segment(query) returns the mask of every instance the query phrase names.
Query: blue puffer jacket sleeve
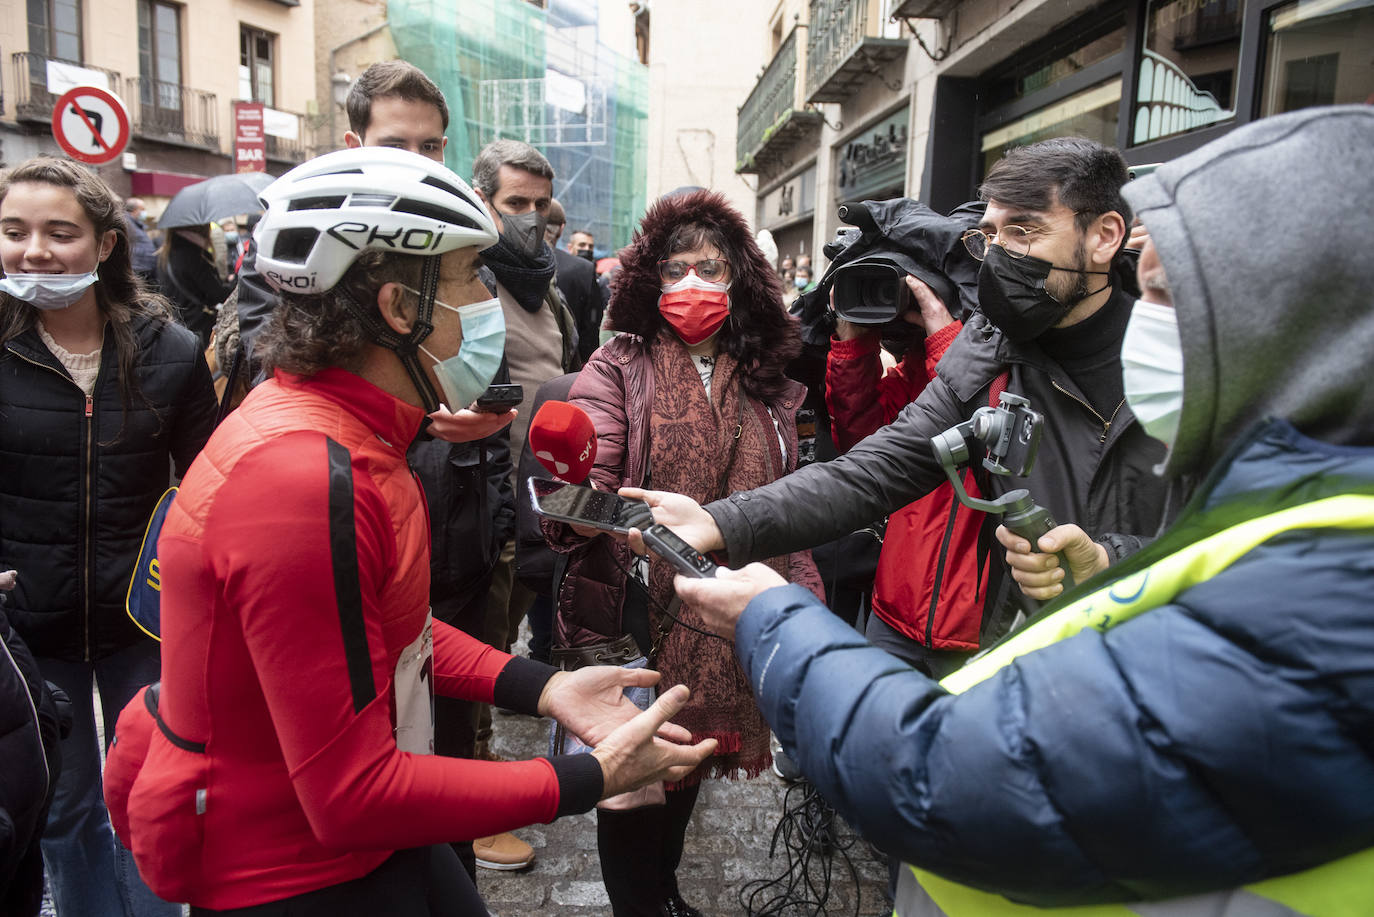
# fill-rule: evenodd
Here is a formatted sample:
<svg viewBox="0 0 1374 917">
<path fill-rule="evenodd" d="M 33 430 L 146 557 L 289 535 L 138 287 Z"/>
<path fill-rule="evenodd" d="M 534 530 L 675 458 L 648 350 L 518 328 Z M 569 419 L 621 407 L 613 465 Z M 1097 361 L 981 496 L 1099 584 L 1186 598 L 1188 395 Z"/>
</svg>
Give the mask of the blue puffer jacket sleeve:
<svg viewBox="0 0 1374 917">
<path fill-rule="evenodd" d="M 768 721 L 802 769 L 846 820 L 884 851 L 948 878 L 1039 906 L 1165 897 L 1230 887 L 1314 865 L 1374 845 L 1374 669 L 1374 616 L 1368 612 L 1374 557 L 1368 533 L 1326 532 L 1285 535 L 1252 550 L 1223 574 L 1181 593 L 1176 601 L 1103 633 L 1091 630 L 1027 655 L 962 694 L 952 695 L 863 639 L 797 586 L 776 587 L 754 598 L 737 625 L 737 653 Z"/>
</svg>

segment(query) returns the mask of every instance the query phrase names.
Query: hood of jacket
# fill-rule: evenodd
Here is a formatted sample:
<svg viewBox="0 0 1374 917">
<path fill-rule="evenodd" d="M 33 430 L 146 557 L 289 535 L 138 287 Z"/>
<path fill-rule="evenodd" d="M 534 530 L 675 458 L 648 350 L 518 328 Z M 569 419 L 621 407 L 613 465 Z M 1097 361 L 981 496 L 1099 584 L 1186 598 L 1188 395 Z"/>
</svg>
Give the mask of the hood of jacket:
<svg viewBox="0 0 1374 917">
<path fill-rule="evenodd" d="M 608 324 L 612 330 L 637 334 L 646 341 L 653 341 L 664 322 L 658 310 L 661 283 L 657 263 L 669 256 L 665 246 L 672 231 L 682 224 L 695 223 L 718 228 L 737 253 L 740 264 L 732 263 L 730 295 L 733 307 L 747 308 L 751 313 L 773 303 L 781 310 L 782 287 L 776 272 L 760 250 L 745 218 L 718 192 L 699 190 L 667 195 L 650 205 L 631 244 L 619 254 L 621 267 L 612 281 L 612 298 L 608 307 Z"/>
<path fill-rule="evenodd" d="M 1283 417 L 1308 436 L 1336 444 L 1374 444 L 1374 390 L 1367 373 L 1374 350 L 1374 309 L 1370 309 L 1370 291 L 1374 289 L 1374 262 L 1362 242 L 1374 229 L 1368 192 L 1374 169 L 1374 108 L 1362 105 L 1311 108 L 1253 122 L 1128 184 L 1122 191 L 1151 234 L 1167 277 L 1177 314 L 1184 355 L 1184 402 L 1178 434 L 1165 465 L 1167 475 L 1202 471 L 1214 464 L 1241 432 L 1264 416 Z"/>
</svg>

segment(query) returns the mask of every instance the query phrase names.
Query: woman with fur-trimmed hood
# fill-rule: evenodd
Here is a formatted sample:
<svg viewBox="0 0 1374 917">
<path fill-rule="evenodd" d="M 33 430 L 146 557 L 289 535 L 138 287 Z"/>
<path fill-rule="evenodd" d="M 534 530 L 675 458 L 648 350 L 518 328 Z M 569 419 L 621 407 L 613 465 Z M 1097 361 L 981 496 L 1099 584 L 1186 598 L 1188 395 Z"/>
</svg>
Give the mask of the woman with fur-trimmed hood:
<svg viewBox="0 0 1374 917">
<path fill-rule="evenodd" d="M 599 488 L 646 487 L 691 494 L 702 502 L 772 481 L 795 468 L 798 449 L 795 415 L 805 388 L 784 376 L 784 365 L 800 351 L 799 330 L 783 309 L 778 277 L 757 246 L 744 218 L 718 193 L 701 190 L 662 198 L 650 207 L 632 244 L 623 252 L 608 311 L 608 326 L 619 333 L 591 356 L 571 391 L 570 400 L 588 412 L 597 430 L 598 452 L 591 479 Z M 697 915 L 679 895 L 675 874 L 700 782 L 709 776 L 753 777 L 770 766 L 769 733 L 729 643 L 706 633 L 699 616 L 674 596 L 672 567 L 656 558 L 635 572 L 648 586 L 626 585 L 631 559 L 627 548 L 604 535 L 585 541 L 560 524 L 544 523 L 552 545 L 571 552 L 566 576 L 559 586 L 555 642 L 562 647 L 589 646 L 630 634 L 663 675 L 662 685 L 688 684 L 693 697 L 675 721 L 690 729 L 695 740 L 717 738 L 718 752 L 683 782 L 666 790 L 667 804 L 620 810 L 598 809 L 598 839 L 604 880 L 616 915 Z M 821 593 L 820 581 L 808 551 L 771 560 L 781 575 Z"/>
</svg>

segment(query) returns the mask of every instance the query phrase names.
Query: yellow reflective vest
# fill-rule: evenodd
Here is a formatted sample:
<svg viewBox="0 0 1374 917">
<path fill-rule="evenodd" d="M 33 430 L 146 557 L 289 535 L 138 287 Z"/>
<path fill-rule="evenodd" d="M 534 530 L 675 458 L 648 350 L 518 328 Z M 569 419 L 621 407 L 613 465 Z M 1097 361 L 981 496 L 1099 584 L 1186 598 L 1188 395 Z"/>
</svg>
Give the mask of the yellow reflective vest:
<svg viewBox="0 0 1374 917">
<path fill-rule="evenodd" d="M 1328 528 L 1369 529 L 1374 518 L 1374 497 L 1341 494 L 1247 520 L 1192 543 L 1145 568 L 1072 601 L 1035 622 L 941 681 L 941 686 L 957 695 L 993 675 L 1019 657 L 1091 628 L 1102 632 L 1171 601 L 1186 589 L 1216 576 L 1253 548 L 1282 533 L 1295 530 Z M 1050 908 L 1040 908 L 1016 903 L 999 895 L 967 887 L 906 864 L 899 875 L 894 917 L 1025 917 L 1058 913 L 1075 917 L 1285 917 L 1367 917 L 1374 914 L 1374 852 L 1371 848 L 1308 870 L 1231 889 L 1160 901 Z"/>
</svg>

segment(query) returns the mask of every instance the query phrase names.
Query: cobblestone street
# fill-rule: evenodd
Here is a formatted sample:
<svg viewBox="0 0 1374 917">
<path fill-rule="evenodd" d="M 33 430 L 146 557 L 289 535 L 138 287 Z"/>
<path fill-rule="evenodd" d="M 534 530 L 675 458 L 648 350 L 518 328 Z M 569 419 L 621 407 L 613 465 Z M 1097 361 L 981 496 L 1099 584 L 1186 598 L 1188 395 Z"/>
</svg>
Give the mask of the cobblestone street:
<svg viewBox="0 0 1374 917">
<path fill-rule="evenodd" d="M 787 785 L 770 772 L 752 780 L 710 781 L 704 786 L 689 828 L 679 879 L 684 899 L 710 917 L 736 917 L 747 913 L 740 901 L 740 888 L 757 879 L 781 877 L 788 869 L 784 851 L 770 859 L 769 846 L 781 815 Z M 576 917 L 610 914 L 597 857 L 595 815 L 589 813 L 515 832 L 536 850 L 536 863 L 524 872 L 504 873 L 479 869 L 478 886 L 494 917 L 541 915 Z M 859 895 L 859 917 L 885 917 L 892 912 L 884 896 L 887 878 L 886 867 L 866 843 L 859 839 L 848 851 L 860 879 L 857 887 L 838 855 L 834 858 L 830 899 L 824 912 L 813 909 L 784 911 L 776 917 L 822 914 L 839 917 L 856 914 L 855 895 Z M 495 751 L 512 758 L 526 758 L 547 752 L 548 721 L 525 716 L 495 716 Z M 522 627 L 522 640 L 513 651 L 524 652 L 529 629 Z M 820 864 L 813 862 L 811 875 L 820 878 Z"/>
<path fill-rule="evenodd" d="M 731 917 L 747 913 L 739 899 L 740 888 L 754 879 L 779 877 L 788 868 L 783 853 L 769 859 L 769 845 L 782 810 L 787 786 L 770 772 L 751 781 L 712 781 L 704 787 L 689 829 L 679 879 L 684 899 L 710 917 Z M 597 860 L 595 815 L 590 813 L 515 832 L 536 849 L 536 863 L 525 872 L 509 873 L 479 870 L 479 889 L 495 917 L 543 914 L 575 917 L 610 914 Z M 892 913 L 884 898 L 886 869 L 862 840 L 849 849 L 860 879 L 858 889 L 837 856 L 834 863 L 830 900 L 824 913 L 836 917 L 855 914 L 854 895 L 860 895 L 858 915 L 870 917 Z M 495 750 L 509 757 L 527 757 L 540 753 L 547 743 L 547 722 L 521 716 L 497 716 Z M 808 909 L 783 912 L 790 917 L 820 912 Z M 819 864 L 813 864 L 812 875 L 819 876 Z"/>
</svg>

